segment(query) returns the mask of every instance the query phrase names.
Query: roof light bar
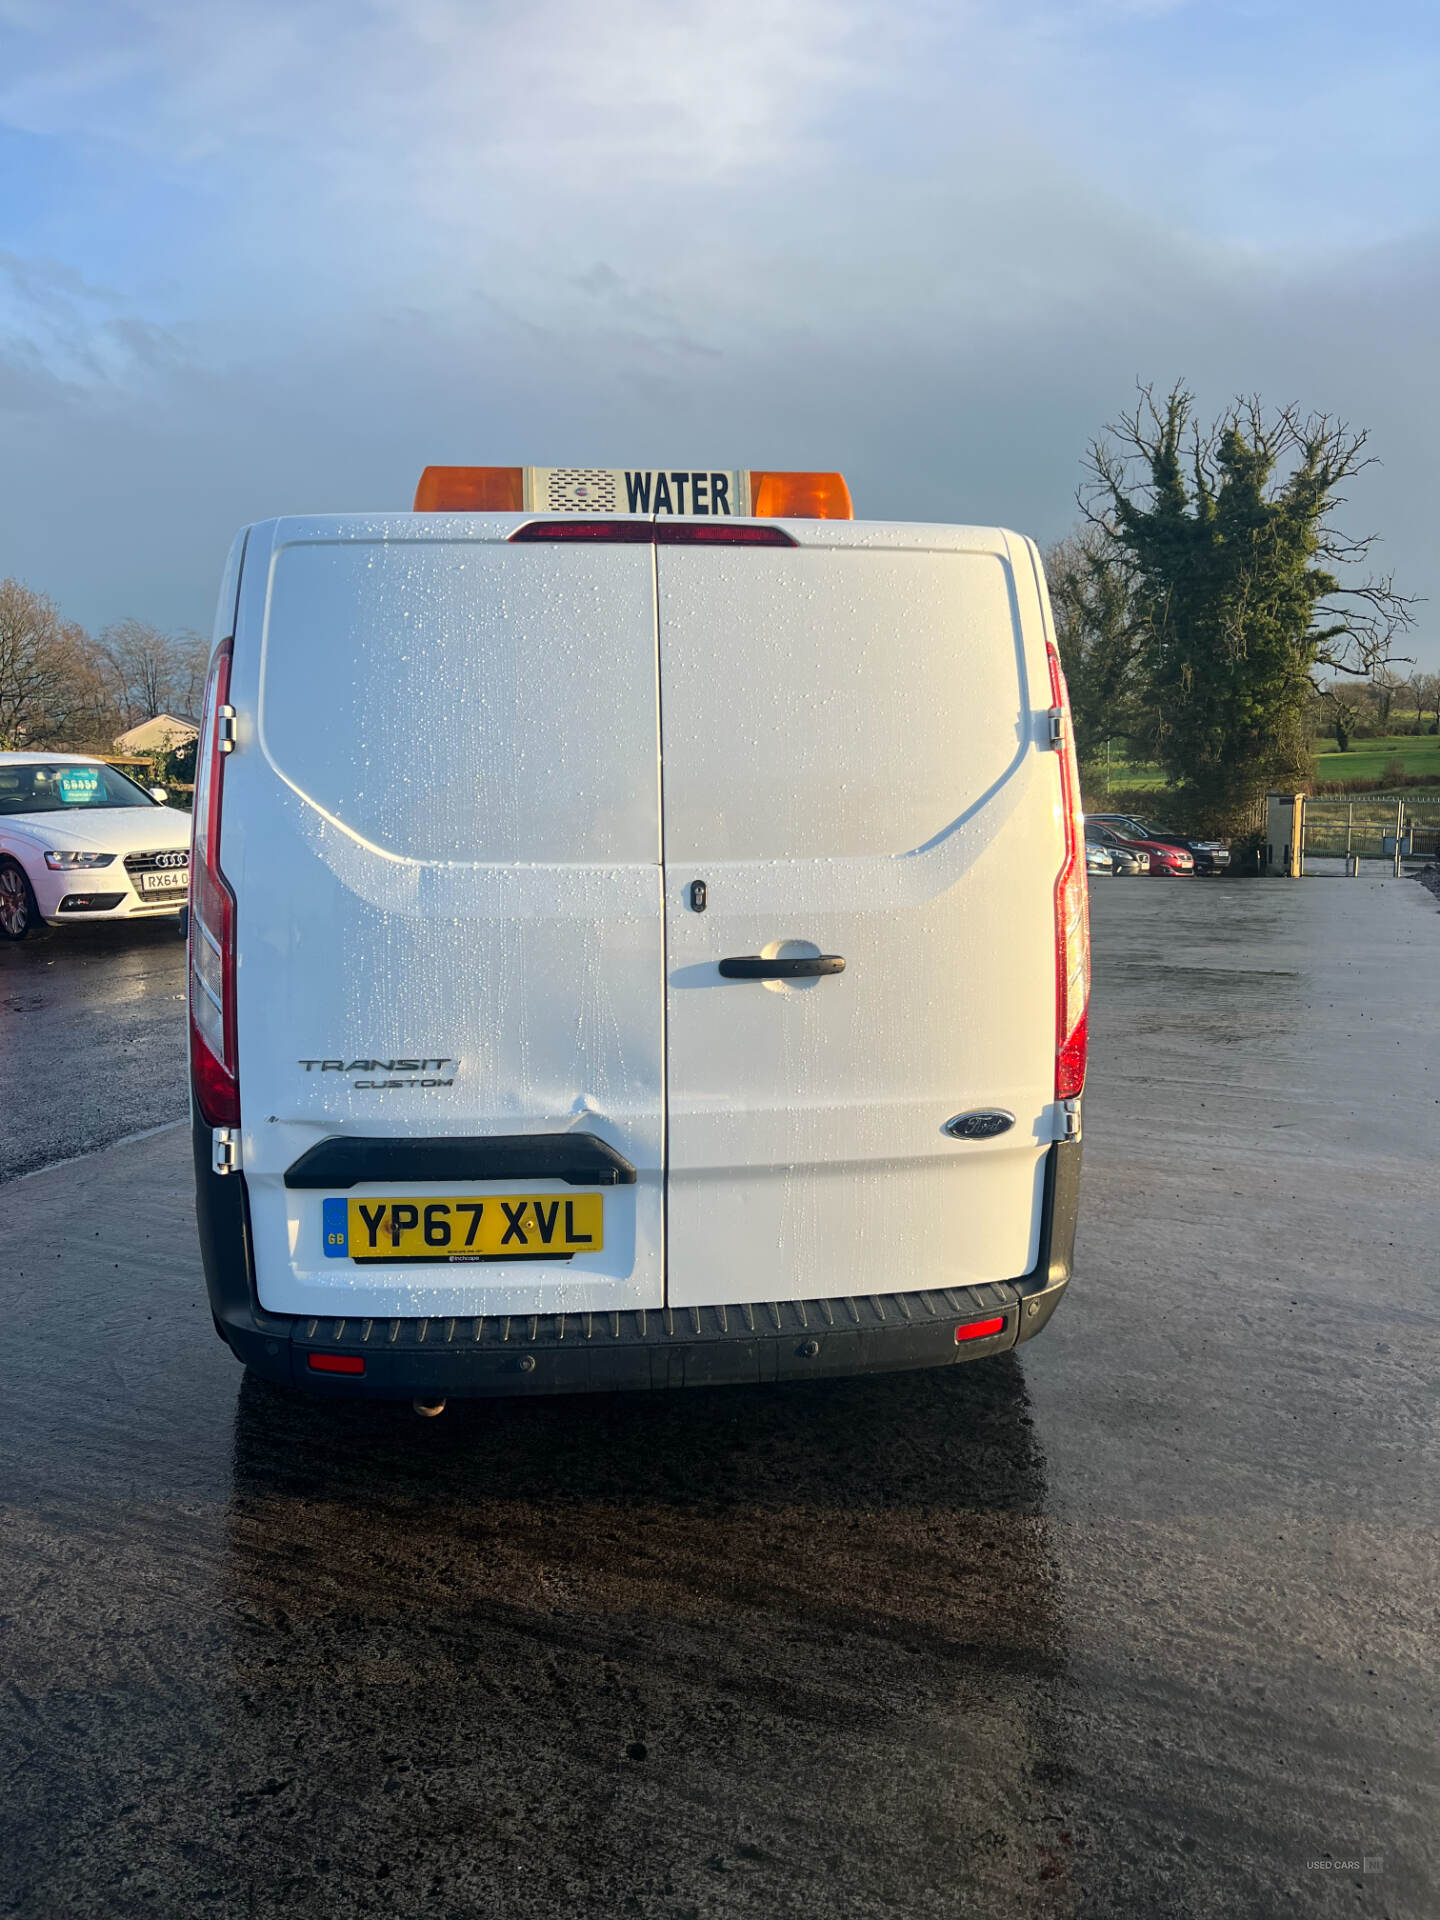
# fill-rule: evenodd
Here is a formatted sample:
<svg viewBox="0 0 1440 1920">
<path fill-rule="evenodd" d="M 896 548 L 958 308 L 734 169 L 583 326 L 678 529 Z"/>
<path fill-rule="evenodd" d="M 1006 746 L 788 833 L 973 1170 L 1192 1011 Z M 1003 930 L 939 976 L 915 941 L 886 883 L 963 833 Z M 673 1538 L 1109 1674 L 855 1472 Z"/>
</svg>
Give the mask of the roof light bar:
<svg viewBox="0 0 1440 1920">
<path fill-rule="evenodd" d="M 753 472 L 749 475 L 751 500 L 750 511 L 754 517 L 854 519 L 853 503 L 844 476 L 838 473 Z"/>
<path fill-rule="evenodd" d="M 525 511 L 524 469 L 518 468 L 429 466 L 422 474 L 414 499 L 414 511 L 487 512 Z"/>
<path fill-rule="evenodd" d="M 719 521 L 749 518 L 853 519 L 854 511 L 847 483 L 840 473 L 729 470 L 690 470 L 462 467 L 426 467 L 415 495 L 415 512 L 555 512 L 603 515 L 631 514 Z"/>
</svg>

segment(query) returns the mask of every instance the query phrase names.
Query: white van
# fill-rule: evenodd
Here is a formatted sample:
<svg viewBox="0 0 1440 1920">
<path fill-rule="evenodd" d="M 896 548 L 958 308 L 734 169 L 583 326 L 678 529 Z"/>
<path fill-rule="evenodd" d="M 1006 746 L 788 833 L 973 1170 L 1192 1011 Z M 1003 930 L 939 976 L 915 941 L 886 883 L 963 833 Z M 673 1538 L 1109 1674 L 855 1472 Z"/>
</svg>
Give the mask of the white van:
<svg viewBox="0 0 1440 1920">
<path fill-rule="evenodd" d="M 677 473 L 642 496 L 633 473 L 431 468 L 413 513 L 272 519 L 237 537 L 222 589 L 197 768 L 190 937 L 193 1116 L 201 1239 L 217 1331 L 257 1374 L 317 1391 L 414 1399 L 772 1380 L 946 1364 L 1007 1349 L 1042 1328 L 1069 1280 L 1075 1221 L 1089 967 L 1084 846 L 1068 707 L 1035 543 L 993 528 L 854 522 L 840 476 Z"/>
</svg>

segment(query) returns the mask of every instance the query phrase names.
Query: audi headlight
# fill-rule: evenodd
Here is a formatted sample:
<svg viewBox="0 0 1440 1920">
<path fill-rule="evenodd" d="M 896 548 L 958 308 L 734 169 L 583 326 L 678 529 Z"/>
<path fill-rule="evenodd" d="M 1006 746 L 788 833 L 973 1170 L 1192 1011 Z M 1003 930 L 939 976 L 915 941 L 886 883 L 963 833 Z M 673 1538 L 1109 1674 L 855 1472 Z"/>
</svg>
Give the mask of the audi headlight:
<svg viewBox="0 0 1440 1920">
<path fill-rule="evenodd" d="M 116 856 L 112 853 L 69 851 L 45 851 L 46 866 L 53 870 L 67 871 L 72 870 L 102 868 L 112 863 Z"/>
</svg>

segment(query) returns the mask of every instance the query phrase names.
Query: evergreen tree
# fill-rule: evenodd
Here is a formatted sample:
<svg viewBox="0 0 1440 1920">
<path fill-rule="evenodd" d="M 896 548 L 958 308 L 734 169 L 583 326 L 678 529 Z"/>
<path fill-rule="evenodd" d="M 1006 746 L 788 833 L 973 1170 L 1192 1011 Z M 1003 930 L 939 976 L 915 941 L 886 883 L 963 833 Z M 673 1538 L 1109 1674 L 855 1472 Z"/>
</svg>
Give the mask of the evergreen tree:
<svg viewBox="0 0 1440 1920">
<path fill-rule="evenodd" d="M 1390 658 L 1394 638 L 1410 624 L 1409 604 L 1387 578 L 1346 586 L 1335 572 L 1365 559 L 1375 537 L 1348 538 L 1333 524 L 1343 483 L 1366 467 L 1365 436 L 1324 415 L 1303 417 L 1291 407 L 1268 415 L 1258 399 L 1237 402 L 1208 432 L 1199 429 L 1192 396 L 1179 385 L 1159 404 L 1150 389 L 1088 453 L 1092 483 L 1083 496 L 1091 525 L 1120 566 L 1139 633 L 1138 654 L 1156 756 L 1194 818 L 1233 831 L 1268 784 L 1291 785 L 1310 773 L 1309 717 L 1320 672 L 1370 676 Z"/>
</svg>

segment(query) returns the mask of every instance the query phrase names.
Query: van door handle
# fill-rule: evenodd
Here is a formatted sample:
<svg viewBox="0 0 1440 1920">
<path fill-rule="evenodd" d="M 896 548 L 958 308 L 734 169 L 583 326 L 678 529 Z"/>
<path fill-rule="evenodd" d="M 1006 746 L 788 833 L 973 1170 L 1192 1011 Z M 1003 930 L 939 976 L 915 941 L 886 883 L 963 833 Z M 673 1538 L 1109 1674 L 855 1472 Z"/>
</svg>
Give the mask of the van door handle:
<svg viewBox="0 0 1440 1920">
<path fill-rule="evenodd" d="M 739 956 L 722 959 L 718 964 L 721 976 L 729 979 L 748 980 L 768 980 L 806 978 L 838 974 L 845 970 L 846 962 L 842 956 L 821 954 L 806 956 L 767 958 L 756 955 Z"/>
</svg>

